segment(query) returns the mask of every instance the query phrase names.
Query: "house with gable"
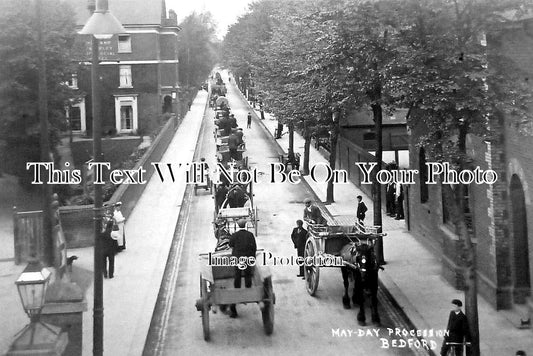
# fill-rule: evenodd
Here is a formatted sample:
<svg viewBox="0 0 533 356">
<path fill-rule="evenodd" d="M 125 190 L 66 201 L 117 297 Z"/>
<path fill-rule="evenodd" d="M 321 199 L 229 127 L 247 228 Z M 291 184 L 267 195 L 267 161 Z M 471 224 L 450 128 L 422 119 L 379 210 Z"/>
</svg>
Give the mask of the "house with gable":
<svg viewBox="0 0 533 356">
<path fill-rule="evenodd" d="M 108 9 L 122 24 L 126 31 L 122 34 L 114 35 L 110 40 L 100 40 L 100 67 L 99 65 L 102 127 L 105 134 L 140 134 L 150 132 L 159 125 L 163 113 L 177 112 L 178 68 L 178 43 L 177 38 L 179 30 L 176 13 L 171 10 L 167 13 L 165 0 L 152 1 L 136 0 L 110 0 Z M 76 46 L 79 63 L 78 71 L 73 74 L 69 86 L 77 91 L 78 97 L 68 108 L 68 116 L 72 132 L 89 135 L 92 126 L 91 97 L 91 38 L 86 35 L 78 35 Z M 66 0 L 75 10 L 77 29 L 81 29 L 91 15 L 87 0 Z"/>
</svg>

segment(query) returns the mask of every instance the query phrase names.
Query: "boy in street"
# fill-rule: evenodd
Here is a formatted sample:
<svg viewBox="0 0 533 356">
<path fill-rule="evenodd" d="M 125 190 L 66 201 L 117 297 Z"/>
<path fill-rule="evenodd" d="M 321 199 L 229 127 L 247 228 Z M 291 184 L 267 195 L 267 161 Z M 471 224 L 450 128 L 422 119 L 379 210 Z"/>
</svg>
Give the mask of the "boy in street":
<svg viewBox="0 0 533 356">
<path fill-rule="evenodd" d="M 471 339 L 467 317 L 461 310 L 462 302 L 457 299 L 452 299 L 452 310 L 449 315 L 448 324 L 446 330 L 448 331 L 448 335 L 444 337 L 440 355 L 445 356 L 450 348 L 454 348 L 456 356 L 463 356 L 463 343 L 469 343 Z"/>
</svg>

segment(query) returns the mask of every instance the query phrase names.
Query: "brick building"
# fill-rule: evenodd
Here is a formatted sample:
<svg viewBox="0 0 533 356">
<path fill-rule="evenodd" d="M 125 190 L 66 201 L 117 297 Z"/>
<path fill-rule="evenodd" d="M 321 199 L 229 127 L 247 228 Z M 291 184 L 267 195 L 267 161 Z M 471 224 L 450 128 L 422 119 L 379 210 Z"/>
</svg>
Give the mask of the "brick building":
<svg viewBox="0 0 533 356">
<path fill-rule="evenodd" d="M 406 168 L 409 166 L 408 155 L 409 144 L 408 140 L 406 119 L 407 109 L 398 109 L 391 115 L 384 115 L 382 125 L 383 162 L 397 162 L 400 167 Z M 340 136 L 344 139 L 358 146 L 363 149 L 372 153 L 376 151 L 376 144 L 375 125 L 371 111 L 354 111 L 341 121 L 341 127 Z"/>
<path fill-rule="evenodd" d="M 179 30 L 176 15 L 171 9 L 167 17 L 165 1 L 123 0 L 110 0 L 109 5 L 110 12 L 122 23 L 126 33 L 113 36 L 110 40 L 102 40 L 100 46 L 100 65 L 102 112 L 102 126 L 105 133 L 131 134 L 146 133 L 158 126 L 163 112 L 177 112 L 176 101 L 178 82 L 178 57 L 177 38 Z M 77 46 L 80 63 L 78 72 L 74 73 L 69 85 L 77 90 L 81 100 L 73 103 L 67 112 L 74 132 L 86 133 L 91 127 L 92 120 L 91 105 L 91 86 L 90 67 L 91 53 L 90 36 L 78 35 Z M 86 0 L 66 0 L 74 9 L 76 16 L 76 23 L 79 31 L 91 15 Z"/>
<path fill-rule="evenodd" d="M 490 123 L 491 129 L 499 134 L 489 142 L 471 135 L 467 136 L 467 149 L 475 167 L 495 170 L 499 177 L 494 185 L 481 185 L 471 184 L 468 188 L 465 212 L 476 241 L 478 286 L 479 292 L 497 309 L 515 308 L 533 311 L 531 288 L 531 277 L 533 273 L 533 192 L 529 188 L 533 183 L 533 137 L 524 134 L 516 128 L 515 120 L 508 117 L 492 117 Z M 444 277 L 457 288 L 462 288 L 463 284 L 460 268 L 462 249 L 448 210 L 443 201 L 441 184 L 431 185 L 424 184 L 424 174 L 420 173 L 416 184 L 409 188 L 410 230 L 426 245 L 442 258 L 442 272 Z M 517 64 L 525 73 L 524 81 L 533 77 L 533 30 L 532 20 L 507 22 L 502 29 L 487 36 L 487 46 L 499 46 L 507 61 Z M 410 158 L 411 168 L 424 172 L 426 157 L 424 149 L 415 147 L 417 134 L 425 129 L 420 126 L 412 128 Z"/>
</svg>

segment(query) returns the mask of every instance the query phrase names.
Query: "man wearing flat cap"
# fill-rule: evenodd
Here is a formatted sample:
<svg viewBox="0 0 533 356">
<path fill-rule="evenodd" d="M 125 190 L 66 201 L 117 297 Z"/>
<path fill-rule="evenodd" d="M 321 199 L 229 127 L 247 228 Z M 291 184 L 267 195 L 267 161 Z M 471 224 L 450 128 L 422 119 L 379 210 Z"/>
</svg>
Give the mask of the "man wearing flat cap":
<svg viewBox="0 0 533 356">
<path fill-rule="evenodd" d="M 454 348 L 456 356 L 463 356 L 463 343 L 467 342 L 471 342 L 471 337 L 469 329 L 468 322 L 466 315 L 461 311 L 462 303 L 459 299 L 452 299 L 452 310 L 450 313 L 447 328 L 448 335 L 444 337 L 444 339 L 440 355 L 445 356 L 450 348 Z M 467 355 L 469 355 L 470 348 L 467 345 Z"/>
<path fill-rule="evenodd" d="M 239 219 L 237 223 L 240 229 L 234 233 L 232 235 L 229 242 L 229 246 L 233 248 L 232 252 L 232 256 L 238 257 L 254 257 L 255 259 L 257 248 L 255 238 L 253 234 L 246 230 L 246 219 Z M 241 288 L 241 279 L 244 271 L 245 287 L 250 289 L 252 285 L 253 266 L 247 266 L 243 271 L 236 265 L 235 270 L 234 288 Z M 230 308 L 231 312 L 230 317 L 234 318 L 237 317 L 236 307 L 234 303 Z"/>
<path fill-rule="evenodd" d="M 305 206 L 304 211 L 304 216 L 303 214 L 304 221 L 305 221 L 312 224 L 318 224 L 327 225 L 326 221 L 323 217 L 320 210 L 317 206 L 312 204 L 312 200 L 310 198 L 306 198 L 304 201 Z"/>
</svg>

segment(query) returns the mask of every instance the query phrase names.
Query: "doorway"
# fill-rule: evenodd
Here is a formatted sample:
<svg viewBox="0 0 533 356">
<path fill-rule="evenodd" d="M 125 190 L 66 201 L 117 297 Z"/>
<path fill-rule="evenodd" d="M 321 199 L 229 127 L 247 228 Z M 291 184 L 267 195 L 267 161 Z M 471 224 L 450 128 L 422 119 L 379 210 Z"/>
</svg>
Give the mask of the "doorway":
<svg viewBox="0 0 533 356">
<path fill-rule="evenodd" d="M 513 246 L 512 263 L 514 291 L 513 296 L 515 304 L 524 304 L 526 301 L 526 297 L 530 295 L 531 284 L 530 275 L 527 219 L 525 199 L 523 187 L 519 177 L 514 174 L 511 179 L 510 188 L 511 213 L 512 215 Z"/>
</svg>

